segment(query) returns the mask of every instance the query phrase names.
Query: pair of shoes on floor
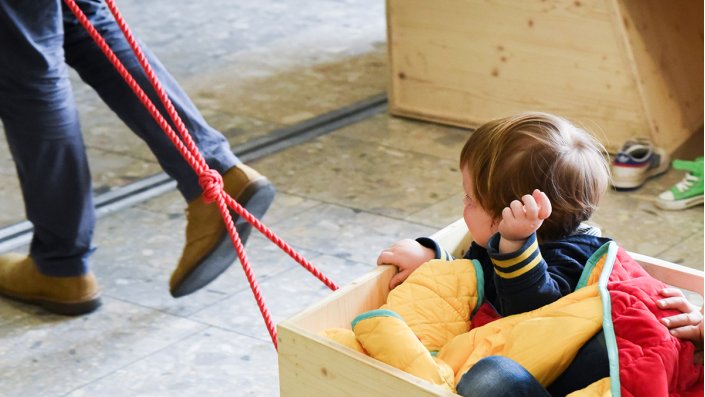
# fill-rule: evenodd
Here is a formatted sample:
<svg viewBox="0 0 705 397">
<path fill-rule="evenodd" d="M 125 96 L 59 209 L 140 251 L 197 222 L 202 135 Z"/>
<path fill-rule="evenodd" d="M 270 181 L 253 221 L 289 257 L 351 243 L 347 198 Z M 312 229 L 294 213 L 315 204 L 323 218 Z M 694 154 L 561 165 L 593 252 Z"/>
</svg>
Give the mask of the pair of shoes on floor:
<svg viewBox="0 0 705 397">
<path fill-rule="evenodd" d="M 673 161 L 673 168 L 682 171 L 686 171 L 686 176 L 669 190 L 661 193 L 658 197 L 656 204 L 660 208 L 668 210 L 680 210 L 702 204 L 704 196 L 704 166 L 703 157 L 699 157 L 692 161 L 688 161 L 677 159 Z"/>
<path fill-rule="evenodd" d="M 656 147 L 649 141 L 645 139 L 629 140 L 624 144 L 615 157 L 611 165 L 612 183 L 613 187 L 619 190 L 632 190 L 641 187 L 648 179 L 662 174 L 669 170 L 670 160 L 669 156 L 664 149 Z"/>
<path fill-rule="evenodd" d="M 27 255 L 11 254 L 0 255 L 0 295 L 15 300 L 39 306 L 50 312 L 65 315 L 78 315 L 90 313 L 100 306 L 100 290 L 94 275 L 90 272 L 81 276 L 69 277 L 52 277 L 41 274 L 34 260 Z M 218 208 L 214 203 L 207 204 L 201 196 L 188 204 L 187 211 L 186 242 L 180 259 L 170 279 L 170 292 L 175 298 L 194 292 L 210 283 L 229 267 L 236 259 L 236 255 Z M 223 174 L 224 190 L 255 217 L 261 219 L 274 199 L 275 189 L 266 178 L 244 164 L 240 164 Z M 236 228 L 243 245 L 249 237 L 252 226 L 246 221 L 231 211 Z"/>
</svg>

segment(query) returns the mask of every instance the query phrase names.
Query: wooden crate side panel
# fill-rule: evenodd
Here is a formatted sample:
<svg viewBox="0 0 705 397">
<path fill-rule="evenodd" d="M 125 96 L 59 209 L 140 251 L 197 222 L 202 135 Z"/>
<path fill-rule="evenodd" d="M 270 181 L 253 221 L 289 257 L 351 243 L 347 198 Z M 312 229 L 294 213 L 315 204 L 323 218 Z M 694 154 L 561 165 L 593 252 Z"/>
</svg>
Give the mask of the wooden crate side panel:
<svg viewBox="0 0 705 397">
<path fill-rule="evenodd" d="M 621 0 L 617 2 L 617 21 L 633 61 L 634 73 L 638 81 L 640 94 L 652 131 L 651 138 L 656 144 L 665 148 L 670 152 L 679 146 L 703 124 L 703 0 L 682 0 L 675 3 L 656 0 Z"/>
<path fill-rule="evenodd" d="M 340 288 L 318 303 L 301 312 L 281 324 L 291 323 L 312 333 L 316 333 L 329 328 L 343 328 L 350 329 L 352 320 L 361 313 L 378 308 L 386 302 L 386 298 L 389 291 L 389 282 L 396 271 L 395 267 L 388 265 L 378 267 L 347 285 Z"/>
<path fill-rule="evenodd" d="M 339 397 L 366 396 L 395 397 L 399 396 L 420 397 L 442 396 L 449 397 L 456 395 L 434 386 L 402 371 L 324 339 L 301 328 L 285 325 L 279 327 L 279 344 L 280 396 L 285 397 L 307 397 L 314 396 Z"/>
<path fill-rule="evenodd" d="M 695 292 L 702 296 L 704 292 L 704 276 L 703 271 L 701 271 L 659 259 L 631 252 L 628 253 L 652 276 L 662 281 L 667 284 L 690 291 Z"/>
<path fill-rule="evenodd" d="M 280 323 L 278 327 L 278 357 L 279 363 L 280 393 L 281 397 L 338 396 L 400 396 L 419 397 L 442 396 L 449 397 L 454 395 L 395 368 L 346 348 L 319 335 L 320 330 L 335 327 L 349 328 L 352 318 L 365 311 L 378 308 L 386 299 L 389 281 L 396 272 L 393 266 L 380 266 L 352 283 L 334 292 L 321 302 L 287 320 Z"/>
<path fill-rule="evenodd" d="M 624 43 L 614 25 L 611 6 L 604 0 L 574 2 L 558 1 L 461 1 L 388 0 L 389 42 L 391 73 L 390 111 L 396 114 L 473 127 L 492 119 L 527 110 L 543 110 L 561 114 L 581 124 L 601 137 L 606 134 L 609 138 L 607 146 L 613 148 L 621 144 L 626 137 L 648 133 L 635 82 L 623 47 Z"/>
</svg>

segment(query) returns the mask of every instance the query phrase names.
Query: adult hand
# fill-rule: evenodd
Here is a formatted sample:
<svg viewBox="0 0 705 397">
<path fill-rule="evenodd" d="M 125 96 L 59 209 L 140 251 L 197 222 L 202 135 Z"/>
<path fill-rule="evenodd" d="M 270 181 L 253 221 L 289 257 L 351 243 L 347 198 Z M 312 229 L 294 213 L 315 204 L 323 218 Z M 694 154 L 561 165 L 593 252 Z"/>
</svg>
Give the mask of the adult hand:
<svg viewBox="0 0 705 397">
<path fill-rule="evenodd" d="M 403 282 L 412 272 L 422 264 L 435 258 L 435 253 L 430 249 L 423 246 L 416 241 L 411 239 L 405 239 L 397 242 L 388 248 L 382 251 L 378 257 L 377 262 L 378 265 L 389 264 L 396 266 L 399 272 L 391 278 L 389 288 L 392 289 Z"/>
<path fill-rule="evenodd" d="M 688 301 L 685 297 L 682 291 L 676 288 L 665 288 L 659 292 L 665 298 L 657 301 L 658 306 L 663 309 L 671 309 L 680 311 L 682 313 L 671 316 L 662 318 L 661 321 L 670 330 L 671 334 L 679 338 L 693 341 L 696 347 L 696 353 L 695 357 L 696 363 L 703 364 L 703 308 L 699 309 Z"/>
</svg>

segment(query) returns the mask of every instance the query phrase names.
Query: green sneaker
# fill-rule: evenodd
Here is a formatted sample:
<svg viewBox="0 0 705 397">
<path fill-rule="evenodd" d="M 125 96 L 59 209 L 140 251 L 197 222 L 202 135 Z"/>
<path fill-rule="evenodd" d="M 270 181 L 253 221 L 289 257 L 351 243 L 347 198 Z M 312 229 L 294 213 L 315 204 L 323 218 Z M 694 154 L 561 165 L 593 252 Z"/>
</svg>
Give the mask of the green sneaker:
<svg viewBox="0 0 705 397">
<path fill-rule="evenodd" d="M 660 194 L 656 202 L 657 206 L 663 209 L 672 210 L 678 210 L 687 208 L 698 205 L 703 203 L 704 189 L 703 179 L 704 169 L 703 157 L 698 157 L 695 161 L 674 160 L 673 167 L 679 170 L 687 171 L 686 177 L 669 190 Z"/>
</svg>

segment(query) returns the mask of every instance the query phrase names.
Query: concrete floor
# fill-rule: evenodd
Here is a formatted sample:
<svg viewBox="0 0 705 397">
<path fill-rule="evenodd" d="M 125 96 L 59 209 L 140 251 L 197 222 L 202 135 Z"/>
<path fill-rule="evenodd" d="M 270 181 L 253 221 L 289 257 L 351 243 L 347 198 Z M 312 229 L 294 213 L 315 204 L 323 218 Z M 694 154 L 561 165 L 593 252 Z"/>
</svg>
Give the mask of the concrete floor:
<svg viewBox="0 0 705 397">
<path fill-rule="evenodd" d="M 246 281 L 237 264 L 206 289 L 177 301 L 168 295 L 167 281 L 181 251 L 184 223 L 182 197 L 174 191 L 99 219 L 95 240 L 99 248 L 91 261 L 103 289 L 104 306 L 93 314 L 75 319 L 50 315 L 26 305 L 0 300 L 0 396 L 170 396 L 235 395 L 278 396 L 277 357 Z M 386 88 L 386 45 L 383 2 L 370 0 L 328 1 L 321 0 L 242 2 L 219 0 L 203 4 L 183 1 L 141 3 L 127 0 L 119 4 L 132 27 L 179 79 L 212 125 L 224 132 L 235 146 L 271 131 L 383 92 Z M 468 131 L 396 118 L 383 113 L 335 132 L 250 163 L 270 178 L 280 192 L 264 222 L 338 284 L 344 285 L 373 268 L 378 251 L 401 238 L 427 235 L 461 217 L 462 196 L 456 158 Z M 703 270 L 703 206 L 671 213 L 658 210 L 653 204 L 654 196 L 679 180 L 683 175 L 672 170 L 632 193 L 609 192 L 592 220 L 627 249 Z M 97 191 L 107 191 L 160 171 L 150 152 L 77 80 L 75 85 Z M 246 250 L 275 322 L 289 317 L 327 295 L 329 290 L 270 242 L 255 232 Z M 7 225 L 21 220 L 22 204 L 6 142 L 0 139 L 0 223 Z"/>
</svg>

